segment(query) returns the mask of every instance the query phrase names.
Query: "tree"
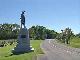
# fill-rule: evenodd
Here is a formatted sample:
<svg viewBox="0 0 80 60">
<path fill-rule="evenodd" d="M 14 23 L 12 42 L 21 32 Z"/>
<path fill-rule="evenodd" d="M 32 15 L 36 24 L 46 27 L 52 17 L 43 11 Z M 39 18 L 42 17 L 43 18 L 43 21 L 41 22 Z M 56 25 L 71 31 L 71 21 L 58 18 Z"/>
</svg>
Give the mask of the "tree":
<svg viewBox="0 0 80 60">
<path fill-rule="evenodd" d="M 19 31 L 20 26 L 17 24 L 13 24 L 3 23 L 5 24 L 0 24 L 0 39 L 16 39 Z"/>
<path fill-rule="evenodd" d="M 46 29 L 45 27 L 41 26 L 36 25 L 38 26 L 33 26 L 30 28 L 29 29 L 30 38 L 35 39 L 40 39 L 38 40 L 43 39 L 43 40 L 46 39 L 52 39 L 56 37 L 57 36 L 57 32 L 56 32 L 53 30 Z"/>
<path fill-rule="evenodd" d="M 77 35 L 75 36 L 80 38 L 80 33 L 76 34 Z"/>
<path fill-rule="evenodd" d="M 59 40 L 64 43 L 69 44 L 70 42 L 70 40 L 71 36 L 75 36 L 74 35 L 71 30 L 70 28 L 66 28 L 65 30 L 61 30 L 62 32 L 58 37 Z"/>
<path fill-rule="evenodd" d="M 36 39 L 40 40 L 49 39 L 57 38 L 56 37 L 58 33 L 53 30 L 46 29 L 46 27 L 42 26 L 37 26 L 39 25 L 35 26 L 32 26 L 32 27 L 28 29 L 29 33 L 29 37 L 32 39 L 36 40 Z M 13 24 L 3 23 L 5 24 L 0 24 L 0 38 L 1 40 L 6 39 L 6 40 L 9 39 L 17 39 L 18 35 L 18 34 L 20 27 L 18 24 Z"/>
<path fill-rule="evenodd" d="M 30 38 L 35 39 L 45 39 L 45 30 L 46 28 L 42 26 L 40 26 L 36 25 L 38 26 L 33 26 L 30 28 L 29 29 Z"/>
</svg>

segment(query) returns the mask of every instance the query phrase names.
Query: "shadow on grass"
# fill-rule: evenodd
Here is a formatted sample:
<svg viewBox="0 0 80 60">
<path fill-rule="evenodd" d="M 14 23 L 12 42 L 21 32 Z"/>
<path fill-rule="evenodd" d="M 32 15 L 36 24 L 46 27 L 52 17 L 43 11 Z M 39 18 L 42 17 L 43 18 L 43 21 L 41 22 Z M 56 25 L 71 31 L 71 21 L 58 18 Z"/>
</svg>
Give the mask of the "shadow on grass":
<svg viewBox="0 0 80 60">
<path fill-rule="evenodd" d="M 34 52 L 35 51 L 30 50 L 32 51 L 24 52 L 14 52 L 7 56 L 4 57 L 9 57 L 15 55 L 21 55 L 22 54 Z"/>
</svg>

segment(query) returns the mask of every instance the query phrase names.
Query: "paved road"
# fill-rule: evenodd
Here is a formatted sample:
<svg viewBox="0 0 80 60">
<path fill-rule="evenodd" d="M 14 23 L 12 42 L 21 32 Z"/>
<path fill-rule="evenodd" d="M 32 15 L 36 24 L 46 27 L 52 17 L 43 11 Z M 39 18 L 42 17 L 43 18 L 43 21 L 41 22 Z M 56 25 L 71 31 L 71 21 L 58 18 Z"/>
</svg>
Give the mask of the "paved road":
<svg viewBox="0 0 80 60">
<path fill-rule="evenodd" d="M 37 60 L 80 60 L 80 56 L 75 54 L 76 53 L 73 54 L 69 51 L 64 50 L 64 48 L 60 48 L 62 47 L 56 45 L 54 42 L 54 40 L 45 40 L 41 45 L 41 47 L 43 51 L 45 54 L 41 55 L 38 56 Z"/>
</svg>

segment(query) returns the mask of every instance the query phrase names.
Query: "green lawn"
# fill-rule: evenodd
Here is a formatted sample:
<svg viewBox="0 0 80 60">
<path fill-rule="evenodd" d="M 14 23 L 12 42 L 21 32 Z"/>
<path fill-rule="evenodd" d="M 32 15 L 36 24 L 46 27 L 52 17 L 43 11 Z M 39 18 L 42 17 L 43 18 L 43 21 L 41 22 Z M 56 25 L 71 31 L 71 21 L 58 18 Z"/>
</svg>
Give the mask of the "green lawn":
<svg viewBox="0 0 80 60">
<path fill-rule="evenodd" d="M 69 46 L 77 48 L 80 48 L 80 38 L 76 37 L 72 38 L 70 41 L 70 45 Z"/>
<path fill-rule="evenodd" d="M 80 48 L 80 38 L 78 37 L 72 37 L 70 40 L 70 44 L 67 45 L 67 46 L 75 48 Z M 65 43 L 61 43 L 63 42 L 59 40 L 57 40 L 57 42 L 65 45 Z"/>
<path fill-rule="evenodd" d="M 12 55 L 11 57 L 12 52 L 11 54 L 11 51 L 14 47 L 16 45 L 9 46 L 11 45 L 1 48 L 0 49 L 0 60 L 33 60 L 31 59 L 35 60 L 37 55 L 39 54 L 43 54 L 43 53 L 40 47 L 40 42 L 41 44 L 42 40 L 31 40 L 31 46 L 35 49 L 34 52 L 31 52 L 18 55 Z"/>
</svg>

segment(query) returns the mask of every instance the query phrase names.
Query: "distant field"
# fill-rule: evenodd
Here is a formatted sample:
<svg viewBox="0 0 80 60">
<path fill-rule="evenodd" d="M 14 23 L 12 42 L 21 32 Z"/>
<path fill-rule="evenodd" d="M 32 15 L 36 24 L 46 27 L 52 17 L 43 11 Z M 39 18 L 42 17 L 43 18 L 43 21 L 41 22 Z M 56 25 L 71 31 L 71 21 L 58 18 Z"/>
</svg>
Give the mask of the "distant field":
<svg viewBox="0 0 80 60">
<path fill-rule="evenodd" d="M 74 48 L 80 48 L 80 38 L 78 37 L 72 37 L 70 40 L 70 44 L 66 45 Z M 65 43 L 62 43 L 62 41 L 57 40 L 57 42 L 65 45 Z"/>
<path fill-rule="evenodd" d="M 11 56 L 12 53 L 11 52 L 12 49 L 14 48 L 15 44 L 11 46 L 10 45 L 5 47 L 0 48 L 0 60 L 33 60 L 31 59 L 35 60 L 36 56 L 39 54 L 43 54 L 43 53 L 40 47 L 40 42 L 41 44 L 42 40 L 31 40 L 30 43 L 31 41 L 31 46 L 35 49 L 34 52 L 31 52 L 18 55 L 13 55 Z"/>
<path fill-rule="evenodd" d="M 80 38 L 76 37 L 74 37 L 74 38 L 70 40 L 70 45 L 71 47 L 80 48 Z"/>
</svg>

